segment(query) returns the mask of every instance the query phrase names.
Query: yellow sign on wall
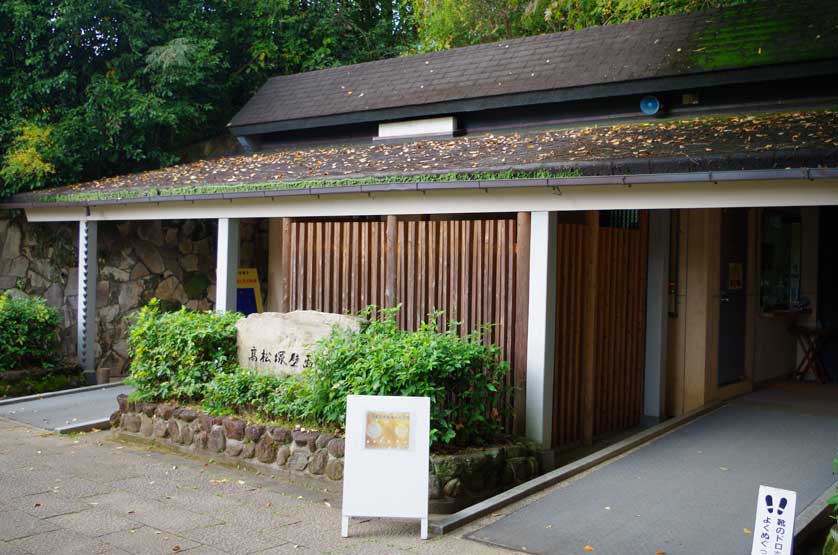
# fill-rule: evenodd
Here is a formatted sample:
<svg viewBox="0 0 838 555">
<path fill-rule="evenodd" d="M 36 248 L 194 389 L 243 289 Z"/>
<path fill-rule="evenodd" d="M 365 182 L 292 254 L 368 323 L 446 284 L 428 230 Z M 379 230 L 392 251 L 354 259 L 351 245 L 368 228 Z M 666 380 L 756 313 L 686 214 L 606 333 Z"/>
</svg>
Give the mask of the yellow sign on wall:
<svg viewBox="0 0 838 555">
<path fill-rule="evenodd" d="M 247 315 L 255 312 L 262 313 L 263 309 L 258 270 L 255 268 L 239 268 L 237 279 L 237 311 Z"/>
</svg>

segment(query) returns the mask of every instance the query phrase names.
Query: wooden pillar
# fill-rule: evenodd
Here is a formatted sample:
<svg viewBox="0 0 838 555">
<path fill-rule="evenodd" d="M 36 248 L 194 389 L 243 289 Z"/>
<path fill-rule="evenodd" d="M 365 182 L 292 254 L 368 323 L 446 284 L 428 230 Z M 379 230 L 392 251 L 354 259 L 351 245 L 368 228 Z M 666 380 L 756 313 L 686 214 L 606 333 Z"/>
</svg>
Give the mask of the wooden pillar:
<svg viewBox="0 0 838 555">
<path fill-rule="evenodd" d="M 281 271 L 279 281 L 279 288 L 278 311 L 283 312 L 290 312 L 290 290 L 291 268 L 291 254 L 292 250 L 291 237 L 292 218 L 281 218 Z"/>
<path fill-rule="evenodd" d="M 271 218 L 268 222 L 268 255 L 267 278 L 267 306 L 266 310 L 270 312 L 276 312 L 280 311 L 280 307 L 282 295 L 282 277 L 285 270 L 282 259 L 283 247 L 282 219 L 278 218 Z"/>
<path fill-rule="evenodd" d="M 386 241 L 385 264 L 385 307 L 394 307 L 398 302 L 396 298 L 397 275 L 398 271 L 397 260 L 397 244 L 398 222 L 397 217 L 389 214 L 386 218 Z"/>
<path fill-rule="evenodd" d="M 531 217 L 529 212 L 518 212 L 517 219 L 516 281 L 514 349 L 513 371 L 514 399 L 514 421 L 513 426 L 515 435 L 521 435 L 525 434 L 526 412 L 527 345 L 527 331 L 529 292 L 530 239 L 531 227 Z"/>
<path fill-rule="evenodd" d="M 585 269 L 587 286 L 585 291 L 583 325 L 582 412 L 582 436 L 584 445 L 591 445 L 593 441 L 594 429 L 594 403 L 596 371 L 595 373 L 596 353 L 597 299 L 598 295 L 600 226 L 599 221 L 599 211 L 588 211 L 586 215 L 586 238 Z"/>
</svg>

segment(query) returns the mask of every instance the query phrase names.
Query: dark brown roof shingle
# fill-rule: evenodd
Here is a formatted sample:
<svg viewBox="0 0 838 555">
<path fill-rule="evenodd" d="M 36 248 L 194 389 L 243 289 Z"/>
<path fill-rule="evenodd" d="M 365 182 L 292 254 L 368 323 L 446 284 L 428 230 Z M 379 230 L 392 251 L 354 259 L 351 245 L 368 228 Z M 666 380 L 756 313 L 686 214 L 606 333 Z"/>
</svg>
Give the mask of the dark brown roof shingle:
<svg viewBox="0 0 838 555">
<path fill-rule="evenodd" d="M 818 0 L 784 0 L 759 2 L 727 8 L 544 35 L 271 78 L 229 123 L 232 128 L 270 123 L 505 95 L 562 89 L 771 65 L 838 58 L 838 2 Z"/>
</svg>

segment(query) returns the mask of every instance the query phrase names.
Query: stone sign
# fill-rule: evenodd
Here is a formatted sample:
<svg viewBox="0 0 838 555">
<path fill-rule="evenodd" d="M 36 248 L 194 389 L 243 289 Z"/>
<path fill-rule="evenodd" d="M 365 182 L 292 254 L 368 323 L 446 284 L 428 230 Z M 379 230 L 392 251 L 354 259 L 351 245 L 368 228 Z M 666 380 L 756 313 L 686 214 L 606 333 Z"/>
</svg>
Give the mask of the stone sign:
<svg viewBox="0 0 838 555">
<path fill-rule="evenodd" d="M 309 365 L 309 356 L 317 341 L 328 336 L 335 325 L 357 331 L 360 326 L 359 319 L 350 316 L 312 311 L 296 311 L 288 313 L 254 313 L 237 321 L 237 348 L 239 365 L 246 368 L 252 368 L 262 373 L 277 375 L 297 374 Z"/>
</svg>

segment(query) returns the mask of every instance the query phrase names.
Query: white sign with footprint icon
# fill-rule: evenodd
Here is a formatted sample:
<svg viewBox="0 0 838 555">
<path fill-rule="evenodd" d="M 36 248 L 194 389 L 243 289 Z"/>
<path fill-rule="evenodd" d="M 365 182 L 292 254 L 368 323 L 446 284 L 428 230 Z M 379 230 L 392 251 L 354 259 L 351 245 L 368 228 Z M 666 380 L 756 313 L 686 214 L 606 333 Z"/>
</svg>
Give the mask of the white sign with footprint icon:
<svg viewBox="0 0 838 555">
<path fill-rule="evenodd" d="M 793 543 L 796 508 L 796 492 L 767 486 L 760 486 L 757 503 L 756 518 L 753 533 L 753 539 L 751 555 L 791 555 Z"/>
</svg>

